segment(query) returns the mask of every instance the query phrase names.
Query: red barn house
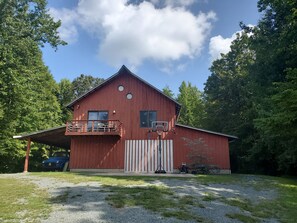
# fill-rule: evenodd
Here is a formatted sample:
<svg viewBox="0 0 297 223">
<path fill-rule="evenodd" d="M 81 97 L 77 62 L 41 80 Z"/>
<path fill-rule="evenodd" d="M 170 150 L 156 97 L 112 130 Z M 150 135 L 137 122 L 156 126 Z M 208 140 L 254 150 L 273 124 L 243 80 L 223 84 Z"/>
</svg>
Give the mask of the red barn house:
<svg viewBox="0 0 297 223">
<path fill-rule="evenodd" d="M 101 84 L 70 103 L 67 107 L 73 111 L 73 119 L 64 126 L 16 137 L 22 139 L 28 139 L 27 156 L 30 150 L 30 142 L 34 141 L 70 149 L 70 158 L 69 167 L 71 171 L 86 171 L 140 173 L 153 173 L 160 167 L 168 173 L 173 173 L 184 163 L 189 163 L 191 154 L 203 152 L 209 163 L 218 166 L 222 173 L 230 173 L 229 142 L 237 137 L 178 124 L 178 118 L 181 107 L 179 103 L 167 96 L 157 89 L 131 72 L 124 65 L 118 72 Z M 160 134 L 160 139 L 157 133 L 153 131 L 152 124 L 157 121 L 163 121 L 167 131 L 161 132 L 163 126 L 156 124 Z M 28 155 L 24 167 L 27 172 L 28 159 Z M 196 141 L 191 147 L 188 143 Z"/>
</svg>

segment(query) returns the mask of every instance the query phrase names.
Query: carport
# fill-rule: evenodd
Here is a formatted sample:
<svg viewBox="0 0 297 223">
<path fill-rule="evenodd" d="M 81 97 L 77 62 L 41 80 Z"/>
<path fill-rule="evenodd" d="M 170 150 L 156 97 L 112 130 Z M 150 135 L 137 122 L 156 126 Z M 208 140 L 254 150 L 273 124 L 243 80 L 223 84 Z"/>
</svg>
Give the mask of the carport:
<svg viewBox="0 0 297 223">
<path fill-rule="evenodd" d="M 35 142 L 40 143 L 47 145 L 52 146 L 68 149 L 70 149 L 71 139 L 69 136 L 65 136 L 66 125 L 62 126 L 61 126 L 35 132 L 22 135 L 14 136 L 13 137 L 14 139 L 27 140 L 27 145 L 26 156 L 24 166 L 24 172 L 27 172 L 28 170 L 29 157 L 31 146 L 31 142 Z"/>
</svg>

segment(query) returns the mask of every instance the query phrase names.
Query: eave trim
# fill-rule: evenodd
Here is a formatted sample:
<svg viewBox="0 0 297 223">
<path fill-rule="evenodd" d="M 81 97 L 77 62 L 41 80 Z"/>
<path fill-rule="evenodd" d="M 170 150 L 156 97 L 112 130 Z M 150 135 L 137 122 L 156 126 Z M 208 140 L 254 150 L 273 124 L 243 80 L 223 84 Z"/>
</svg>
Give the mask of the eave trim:
<svg viewBox="0 0 297 223">
<path fill-rule="evenodd" d="M 221 133 L 207 130 L 193 127 L 181 124 L 178 124 L 177 122 L 176 126 L 177 126 L 190 129 L 203 132 L 212 134 L 221 136 L 226 137 L 227 137 L 229 141 L 232 141 L 238 139 L 238 137 L 234 136 Z"/>
<path fill-rule="evenodd" d="M 42 130 L 30 133 L 26 133 L 22 135 L 13 136 L 14 139 L 26 139 L 31 137 L 37 135 L 44 133 L 50 132 L 53 131 L 60 129 L 66 128 L 66 125 L 61 126 L 55 127 L 48 129 Z"/>
</svg>

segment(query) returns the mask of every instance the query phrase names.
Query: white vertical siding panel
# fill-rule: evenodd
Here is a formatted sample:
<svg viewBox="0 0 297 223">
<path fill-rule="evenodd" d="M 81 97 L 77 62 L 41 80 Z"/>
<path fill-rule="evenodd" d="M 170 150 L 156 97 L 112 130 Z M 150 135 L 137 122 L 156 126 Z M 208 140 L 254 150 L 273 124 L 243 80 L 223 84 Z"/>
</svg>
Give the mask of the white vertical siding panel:
<svg viewBox="0 0 297 223">
<path fill-rule="evenodd" d="M 154 161 L 155 159 L 154 167 L 153 171 L 157 170 L 158 166 L 158 161 L 159 163 L 158 156 L 159 152 L 158 143 L 159 145 L 158 140 L 154 140 L 154 153 L 155 151 L 154 156 Z"/>
<path fill-rule="evenodd" d="M 170 158 L 170 140 L 167 140 L 167 158 L 166 163 L 168 171 L 171 172 L 170 167 L 170 161 L 171 163 Z"/>
<path fill-rule="evenodd" d="M 167 140 L 163 140 L 162 143 L 162 149 L 163 153 L 162 162 L 163 169 L 166 171 L 168 171 L 166 163 L 166 161 L 167 155 L 166 157 L 167 145 L 166 144 Z"/>
<path fill-rule="evenodd" d="M 172 172 L 171 167 L 171 151 L 170 153 L 171 147 L 171 140 L 168 140 L 168 153 L 167 151 L 168 157 L 168 169 L 171 173 Z"/>
<path fill-rule="evenodd" d="M 154 162 L 154 154 L 153 145 L 153 141 L 151 140 L 149 140 L 150 144 L 150 149 L 149 147 L 150 153 L 150 172 L 154 171 L 153 170 Z"/>
<path fill-rule="evenodd" d="M 143 163 L 142 154 L 142 140 L 138 140 L 139 142 L 139 146 L 138 151 L 139 149 L 138 158 L 139 159 L 138 168 L 139 172 L 142 172 L 142 161 Z"/>
<path fill-rule="evenodd" d="M 170 167 L 170 140 L 167 140 L 167 158 L 166 163 L 168 171 L 171 172 Z"/>
<path fill-rule="evenodd" d="M 125 163 L 124 172 L 154 172 L 159 166 L 159 140 L 126 140 L 125 145 L 125 156 L 124 165 Z M 169 173 L 173 173 L 173 140 L 161 140 L 161 165 L 164 170 Z"/>
<path fill-rule="evenodd" d="M 151 156 L 152 158 L 151 153 L 151 140 L 147 140 L 148 144 L 147 142 L 148 154 L 148 172 L 152 171 L 151 170 L 151 163 L 152 161 Z"/>
<path fill-rule="evenodd" d="M 135 164 L 135 171 L 138 172 L 139 172 L 139 140 L 135 140 L 136 142 L 135 151 L 136 149 Z"/>
<path fill-rule="evenodd" d="M 128 146 L 127 145 L 128 141 L 125 141 L 125 151 L 124 164 L 124 172 L 125 172 L 129 171 L 127 169 L 128 164 L 127 166 L 127 158 L 126 153 L 127 155 Z"/>
<path fill-rule="evenodd" d="M 163 169 L 166 171 L 168 171 L 167 166 L 167 158 L 166 154 L 167 148 L 167 143 L 166 145 L 167 140 L 163 140 L 162 142 L 163 146 L 162 144 L 163 155 L 162 159 L 163 163 Z"/>
<path fill-rule="evenodd" d="M 140 161 L 141 163 L 140 157 L 141 153 L 140 146 L 140 140 L 137 140 L 137 156 L 136 160 L 137 164 L 137 172 L 140 172 L 140 167 L 139 169 L 140 165 Z"/>
<path fill-rule="evenodd" d="M 173 140 L 170 140 L 170 171 L 173 172 L 173 148 L 174 150 L 173 145 Z"/>
<path fill-rule="evenodd" d="M 139 159 L 138 166 L 138 172 L 142 172 L 142 164 L 143 160 L 142 155 L 142 140 L 138 140 L 138 161 Z"/>
<path fill-rule="evenodd" d="M 131 158 L 132 165 L 131 172 L 135 172 L 135 140 L 132 140 L 132 160 Z"/>
<path fill-rule="evenodd" d="M 129 151 L 128 149 L 129 153 L 130 154 L 126 154 L 129 156 L 129 169 L 128 167 L 129 170 L 127 171 L 131 172 L 132 166 L 131 159 L 132 161 L 132 153 L 131 144 L 131 140 L 128 141 Z"/>
<path fill-rule="evenodd" d="M 146 140 L 144 144 L 145 148 L 145 161 L 144 166 L 145 172 L 148 172 L 148 157 L 149 159 L 148 154 L 148 141 Z"/>
<path fill-rule="evenodd" d="M 146 156 L 145 152 L 146 148 L 145 143 L 146 145 L 145 140 L 140 141 L 143 142 L 141 144 L 143 145 L 141 146 L 142 152 L 142 164 L 141 162 L 142 166 L 141 165 L 142 172 L 143 172 L 147 171 L 145 169 L 146 160 Z"/>
</svg>

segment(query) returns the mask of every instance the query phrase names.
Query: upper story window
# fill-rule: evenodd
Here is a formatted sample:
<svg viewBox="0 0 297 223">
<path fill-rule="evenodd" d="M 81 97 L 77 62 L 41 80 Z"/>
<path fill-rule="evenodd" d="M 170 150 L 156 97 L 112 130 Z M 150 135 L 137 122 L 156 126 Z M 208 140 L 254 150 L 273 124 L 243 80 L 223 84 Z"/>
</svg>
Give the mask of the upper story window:
<svg viewBox="0 0 297 223">
<path fill-rule="evenodd" d="M 88 114 L 88 120 L 108 120 L 108 111 L 89 111 Z"/>
<path fill-rule="evenodd" d="M 157 112 L 155 111 L 140 111 L 140 127 L 146 128 L 150 128 L 152 127 L 152 123 L 153 121 L 157 121 Z"/>
<path fill-rule="evenodd" d="M 87 122 L 88 131 L 97 130 L 99 128 L 108 124 L 108 111 L 89 111 L 88 114 L 88 124 Z"/>
</svg>

